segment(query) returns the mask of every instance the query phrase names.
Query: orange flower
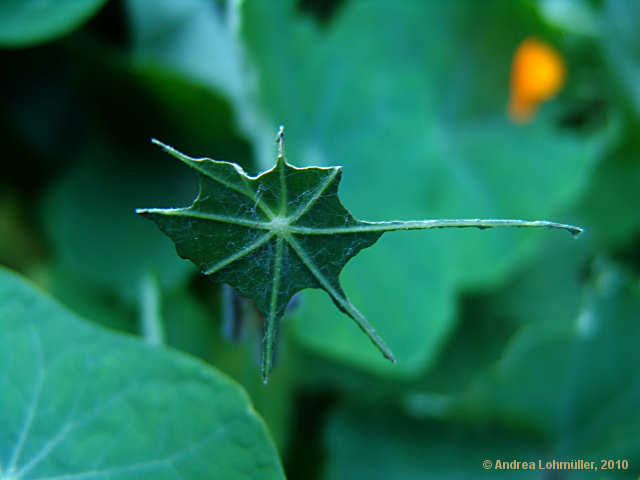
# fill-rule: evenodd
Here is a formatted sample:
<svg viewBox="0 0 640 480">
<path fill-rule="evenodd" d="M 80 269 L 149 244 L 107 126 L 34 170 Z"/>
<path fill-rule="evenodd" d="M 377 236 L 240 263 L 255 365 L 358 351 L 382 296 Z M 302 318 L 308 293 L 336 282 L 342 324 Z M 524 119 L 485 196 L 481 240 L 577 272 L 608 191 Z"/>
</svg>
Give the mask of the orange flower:
<svg viewBox="0 0 640 480">
<path fill-rule="evenodd" d="M 547 44 L 535 39 L 526 39 L 519 46 L 514 54 L 511 73 L 511 95 L 509 105 L 509 116 L 515 122 L 521 123 L 529 121 L 535 113 L 540 103 L 553 97 L 561 88 L 565 82 L 566 70 L 565 64 L 559 53 Z"/>
</svg>

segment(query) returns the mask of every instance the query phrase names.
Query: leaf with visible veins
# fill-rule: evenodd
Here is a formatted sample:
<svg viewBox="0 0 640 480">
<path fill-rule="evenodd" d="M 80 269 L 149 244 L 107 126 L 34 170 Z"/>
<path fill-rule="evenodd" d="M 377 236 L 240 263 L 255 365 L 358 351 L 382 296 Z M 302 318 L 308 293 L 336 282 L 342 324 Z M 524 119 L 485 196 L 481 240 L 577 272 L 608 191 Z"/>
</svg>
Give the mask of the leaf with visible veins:
<svg viewBox="0 0 640 480">
<path fill-rule="evenodd" d="M 374 244 L 384 231 L 460 227 L 489 228 L 503 226 L 563 228 L 577 235 L 582 229 L 573 226 L 544 221 L 473 219 L 371 222 L 356 220 L 342 205 L 337 194 L 342 167 L 316 167 L 296 168 L 285 161 L 282 128 L 277 138 L 280 146 L 276 166 L 255 177 L 248 176 L 241 167 L 233 163 L 203 158 L 192 158 L 157 140 L 153 142 L 197 171 L 200 179 L 200 191 L 192 205 L 186 208 L 164 209 L 138 209 L 137 213 L 150 217 L 174 242 L 179 255 L 194 262 L 205 275 L 211 275 L 214 280 L 231 285 L 243 296 L 253 299 L 266 318 L 261 367 L 262 381 L 267 382 L 272 365 L 278 323 L 292 295 L 306 288 L 320 288 L 327 292 L 337 307 L 352 318 L 387 359 L 396 362 L 393 354 L 364 317 L 349 301 L 339 283 L 339 274 L 347 262 L 361 250 Z"/>
</svg>

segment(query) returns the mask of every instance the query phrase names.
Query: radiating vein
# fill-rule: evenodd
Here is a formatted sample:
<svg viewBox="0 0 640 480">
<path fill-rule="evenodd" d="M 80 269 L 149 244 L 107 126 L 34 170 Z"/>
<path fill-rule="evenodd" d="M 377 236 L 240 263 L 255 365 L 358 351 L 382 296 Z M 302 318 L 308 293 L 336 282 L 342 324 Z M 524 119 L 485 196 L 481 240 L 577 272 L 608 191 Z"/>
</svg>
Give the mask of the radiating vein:
<svg viewBox="0 0 640 480">
<path fill-rule="evenodd" d="M 274 217 L 273 212 L 257 197 L 247 181 L 246 175 L 239 171 L 237 173 L 242 180 L 245 188 L 241 188 L 228 182 L 221 178 L 215 176 L 209 171 L 200 166 L 200 162 L 209 161 L 213 163 L 226 164 L 231 162 L 221 162 L 208 158 L 202 158 L 198 159 L 190 157 L 170 146 L 154 138 L 150 141 L 159 146 L 168 153 L 196 170 L 202 174 L 228 188 L 249 198 L 270 218 Z"/>
<path fill-rule="evenodd" d="M 111 397 L 96 405 L 88 411 L 82 414 L 80 417 L 73 419 L 71 417 L 75 410 L 75 405 L 72 411 L 56 434 L 47 441 L 36 455 L 33 456 L 17 473 L 17 478 L 22 478 L 30 471 L 49 455 L 50 452 L 66 438 L 72 431 L 88 422 L 110 405 L 116 403 L 137 389 L 139 385 L 131 385 L 125 389 L 112 395 Z"/>
<path fill-rule="evenodd" d="M 71 419 L 75 413 L 81 398 L 88 384 L 89 380 L 91 367 L 89 367 L 87 361 L 82 364 L 85 365 L 81 379 L 78 383 L 72 403 L 72 407 L 67 416 L 63 425 L 54 436 L 45 443 L 38 452 L 34 454 L 30 460 L 23 465 L 17 473 L 17 478 L 23 478 L 26 473 L 38 463 L 45 458 L 54 446 L 56 442 L 51 442 L 60 436 L 60 441 L 64 437 L 64 433 L 71 422 Z M 69 356 L 74 355 L 79 352 L 85 352 L 86 346 L 79 346 L 68 349 L 56 357 L 56 359 L 49 362 L 47 368 L 50 370 L 55 370 L 57 364 Z"/>
<path fill-rule="evenodd" d="M 217 263 L 209 268 L 202 273 L 209 275 L 244 257 L 261 246 L 269 241 L 274 235 L 273 233 L 266 233 L 257 239 L 256 241 Z"/>
<path fill-rule="evenodd" d="M 166 460 L 151 460 L 151 461 L 119 467 L 115 467 L 106 469 L 88 471 L 71 474 L 67 474 L 45 477 L 41 477 L 35 480 L 77 480 L 88 479 L 100 475 L 108 475 L 124 473 L 131 473 L 147 471 L 151 469 L 155 469 L 163 467 L 168 468 L 170 463 Z"/>
<path fill-rule="evenodd" d="M 359 326 L 382 353 L 384 357 L 395 363 L 395 357 L 391 351 L 362 314 L 342 295 L 334 288 L 311 259 L 302 247 L 290 234 L 286 239 L 289 244 L 312 274 L 329 294 L 332 298 Z"/>
<path fill-rule="evenodd" d="M 25 442 L 29 434 L 40 400 L 45 374 L 43 362 L 43 358 L 42 346 L 40 338 L 33 325 L 29 323 L 30 331 L 32 335 L 34 345 L 36 349 L 37 367 L 37 375 L 33 390 L 33 396 L 28 408 L 24 423 L 7 465 L 7 472 L 11 472 L 16 466 L 18 462 Z"/>
<path fill-rule="evenodd" d="M 190 454 L 197 449 L 210 442 L 221 434 L 225 432 L 225 428 L 221 427 L 210 433 L 196 442 L 181 449 L 164 459 L 154 459 L 144 462 L 134 464 L 89 471 L 38 478 L 35 480 L 76 480 L 87 479 L 99 475 L 103 476 L 108 475 L 124 473 L 130 473 L 146 471 L 157 468 L 164 467 L 175 471 L 175 467 L 173 463 L 181 459 Z M 19 474 L 18 479 L 23 478 Z"/>
<path fill-rule="evenodd" d="M 240 226 L 258 229 L 267 230 L 272 228 L 269 223 L 224 215 L 214 214 L 192 210 L 188 208 L 177 208 L 171 209 L 151 208 L 149 209 L 137 209 L 135 213 L 144 214 L 156 214 L 168 216 L 173 216 L 188 217 L 224 223 L 234 224 Z"/>
<path fill-rule="evenodd" d="M 263 383 L 266 384 L 272 367 L 276 330 L 278 301 L 283 257 L 284 243 L 283 237 L 279 236 L 276 242 L 276 254 L 274 264 L 273 280 L 271 294 L 269 312 L 265 324 L 265 331 L 263 341 L 262 366 L 261 365 Z"/>
<path fill-rule="evenodd" d="M 509 219 L 432 219 L 434 220 L 369 222 L 361 221 L 354 226 L 319 228 L 291 225 L 289 231 L 294 234 L 315 235 L 323 235 L 346 234 L 369 232 L 381 232 L 401 230 L 413 230 L 447 228 L 475 228 L 484 229 L 500 227 L 529 227 L 552 228 L 567 230 L 576 237 L 584 230 L 576 226 L 547 221 L 532 221 Z"/>
<path fill-rule="evenodd" d="M 334 168 L 331 172 L 325 179 L 322 184 L 318 187 L 309 201 L 290 217 L 290 223 L 294 223 L 296 221 L 311 209 L 317 200 L 321 197 L 324 192 L 332 182 L 336 176 L 339 171 L 339 168 Z"/>
</svg>

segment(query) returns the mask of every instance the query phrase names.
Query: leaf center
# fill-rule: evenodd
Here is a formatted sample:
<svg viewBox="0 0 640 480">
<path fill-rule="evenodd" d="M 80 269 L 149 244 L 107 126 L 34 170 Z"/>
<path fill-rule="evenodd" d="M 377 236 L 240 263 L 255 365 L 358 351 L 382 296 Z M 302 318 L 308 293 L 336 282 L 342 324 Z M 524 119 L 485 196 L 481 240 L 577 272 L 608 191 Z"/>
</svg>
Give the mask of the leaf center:
<svg viewBox="0 0 640 480">
<path fill-rule="evenodd" d="M 274 216 L 271 220 L 269 224 L 271 231 L 276 234 L 281 236 L 287 234 L 290 227 L 289 222 L 289 218 L 281 216 Z"/>
</svg>

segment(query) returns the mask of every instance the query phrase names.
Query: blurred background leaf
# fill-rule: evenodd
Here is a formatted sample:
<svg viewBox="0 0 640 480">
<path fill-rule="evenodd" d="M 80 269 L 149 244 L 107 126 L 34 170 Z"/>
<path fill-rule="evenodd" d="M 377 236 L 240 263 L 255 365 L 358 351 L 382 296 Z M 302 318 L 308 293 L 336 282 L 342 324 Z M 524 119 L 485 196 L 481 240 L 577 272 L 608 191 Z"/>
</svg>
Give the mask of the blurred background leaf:
<svg viewBox="0 0 640 480">
<path fill-rule="evenodd" d="M 141 167 L 138 159 L 124 159 L 125 168 L 121 169 L 115 160 L 126 156 L 122 154 L 112 154 L 106 153 L 108 147 L 98 147 L 95 151 L 87 154 L 77 167 L 69 170 L 64 177 L 45 194 L 42 213 L 44 228 L 55 252 L 62 262 L 95 283 L 109 289 L 132 303 L 139 297 L 142 278 L 147 271 L 152 270 L 159 276 L 161 284 L 167 287 L 176 287 L 192 270 L 191 265 L 176 256 L 171 244 L 141 223 L 131 214 L 139 204 L 147 202 L 161 202 L 167 205 L 176 205 L 187 202 L 192 186 L 178 165 L 158 162 L 157 169 L 148 170 Z M 183 185 L 175 180 L 182 175 Z M 62 216 L 56 212 L 65 212 Z"/>
<path fill-rule="evenodd" d="M 0 5 L 0 46 L 7 47 L 24 47 L 52 40 L 68 33 L 83 23 L 94 14 L 105 4 L 107 0 L 5 0 Z"/>
<path fill-rule="evenodd" d="M 606 61 L 614 74 L 613 78 L 623 87 L 617 92 L 627 100 L 636 115 L 640 112 L 640 92 L 637 82 L 637 78 L 640 71 L 640 51 L 638 47 L 640 40 L 640 33 L 638 29 L 640 22 L 638 15 L 640 8 L 637 3 L 629 0 L 607 0 L 603 6 L 604 26 L 602 48 L 604 49 Z"/>
<path fill-rule="evenodd" d="M 363 479 L 384 480 L 489 478 L 498 474 L 505 478 L 539 478 L 539 472 L 515 471 L 482 471 L 482 461 L 486 459 L 504 458 L 530 459 L 539 458 L 544 449 L 540 442 L 526 440 L 497 428 L 468 428 L 445 425 L 435 422 L 416 421 L 402 416 L 390 417 L 381 417 L 373 412 L 361 413 L 343 407 L 332 414 L 329 420 L 325 440 L 329 458 L 322 479 Z"/>
<path fill-rule="evenodd" d="M 592 286 L 586 290 L 579 315 L 550 316 L 541 322 L 525 324 L 514 337 L 501 359 L 489 373 L 489 380 L 478 381 L 463 401 L 464 415 L 478 416 L 484 422 L 494 419 L 512 425 L 519 425 L 554 439 L 553 455 L 570 458 L 637 458 L 640 454 L 640 443 L 637 436 L 639 418 L 634 408 L 640 397 L 637 381 L 638 352 L 637 345 L 640 307 L 637 286 L 628 285 L 628 273 L 617 265 L 604 263 L 595 267 Z"/>
</svg>

